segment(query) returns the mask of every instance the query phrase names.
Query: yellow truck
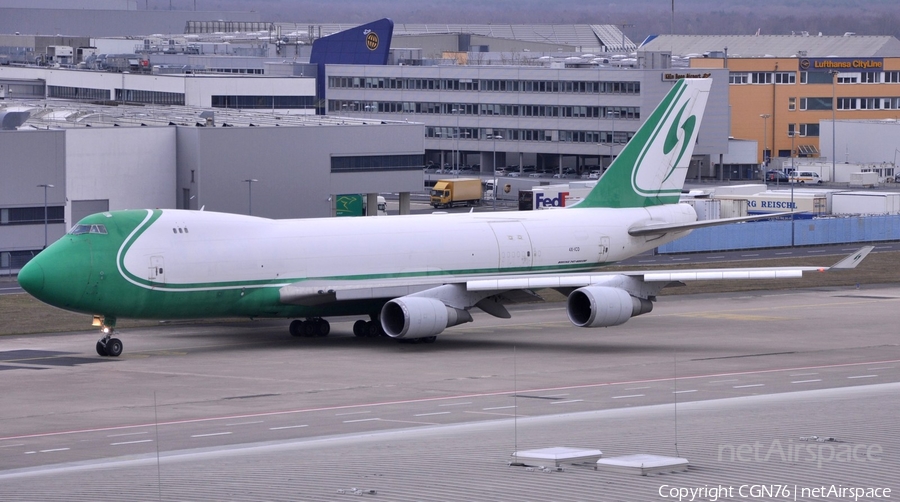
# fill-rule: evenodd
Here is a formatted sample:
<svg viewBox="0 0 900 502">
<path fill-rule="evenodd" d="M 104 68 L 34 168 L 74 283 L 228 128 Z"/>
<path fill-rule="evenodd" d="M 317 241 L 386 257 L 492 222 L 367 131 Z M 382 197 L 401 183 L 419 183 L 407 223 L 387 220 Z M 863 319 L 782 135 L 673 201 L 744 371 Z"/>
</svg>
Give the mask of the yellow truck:
<svg viewBox="0 0 900 502">
<path fill-rule="evenodd" d="M 438 180 L 431 191 L 431 205 L 435 208 L 443 207 L 447 208 L 457 205 L 464 205 L 469 206 L 480 205 L 482 201 L 483 189 L 481 180 L 477 178 L 457 178 Z"/>
</svg>

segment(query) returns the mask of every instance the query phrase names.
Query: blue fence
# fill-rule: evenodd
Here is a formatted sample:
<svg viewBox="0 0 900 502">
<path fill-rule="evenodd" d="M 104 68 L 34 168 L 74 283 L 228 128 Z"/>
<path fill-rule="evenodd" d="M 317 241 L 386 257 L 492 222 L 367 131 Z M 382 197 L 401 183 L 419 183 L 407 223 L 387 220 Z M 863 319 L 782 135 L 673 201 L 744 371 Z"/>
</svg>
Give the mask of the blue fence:
<svg viewBox="0 0 900 502">
<path fill-rule="evenodd" d="M 900 240 L 900 215 L 839 218 L 807 219 L 748 222 L 697 229 L 686 237 L 658 247 L 659 254 L 732 250 L 798 246 L 803 246 Z"/>
</svg>

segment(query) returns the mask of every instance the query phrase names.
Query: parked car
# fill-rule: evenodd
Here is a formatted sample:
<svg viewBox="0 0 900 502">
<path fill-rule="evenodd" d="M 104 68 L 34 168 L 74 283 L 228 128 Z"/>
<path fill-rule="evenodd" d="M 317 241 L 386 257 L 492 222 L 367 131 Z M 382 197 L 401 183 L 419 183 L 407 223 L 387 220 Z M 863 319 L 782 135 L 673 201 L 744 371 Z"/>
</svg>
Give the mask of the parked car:
<svg viewBox="0 0 900 502">
<path fill-rule="evenodd" d="M 767 182 L 789 182 L 789 177 L 785 172 L 778 170 L 770 170 L 766 172 L 766 176 L 765 178 Z"/>
</svg>

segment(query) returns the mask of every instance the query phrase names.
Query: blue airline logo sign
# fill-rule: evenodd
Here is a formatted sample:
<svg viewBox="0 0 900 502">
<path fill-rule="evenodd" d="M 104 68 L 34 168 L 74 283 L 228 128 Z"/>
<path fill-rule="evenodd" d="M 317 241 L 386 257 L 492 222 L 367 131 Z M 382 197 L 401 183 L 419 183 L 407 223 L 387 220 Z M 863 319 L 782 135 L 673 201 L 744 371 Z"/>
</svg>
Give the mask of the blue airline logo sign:
<svg viewBox="0 0 900 502">
<path fill-rule="evenodd" d="M 569 192 L 558 192 L 557 197 L 545 197 L 543 192 L 535 192 L 534 199 L 535 209 L 540 209 L 562 207 L 566 207 L 566 198 L 569 194 Z"/>
<path fill-rule="evenodd" d="M 365 42 L 368 49 L 373 51 L 377 49 L 379 45 L 379 39 L 378 34 L 371 30 L 367 29 L 363 32 L 365 36 Z"/>
</svg>

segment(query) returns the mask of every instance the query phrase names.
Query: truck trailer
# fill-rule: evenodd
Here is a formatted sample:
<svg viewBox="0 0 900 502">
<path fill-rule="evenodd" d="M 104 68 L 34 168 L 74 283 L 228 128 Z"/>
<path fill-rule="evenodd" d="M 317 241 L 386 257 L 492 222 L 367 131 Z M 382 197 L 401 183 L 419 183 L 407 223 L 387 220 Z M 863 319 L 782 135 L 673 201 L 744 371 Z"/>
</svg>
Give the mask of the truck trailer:
<svg viewBox="0 0 900 502">
<path fill-rule="evenodd" d="M 481 204 L 483 193 L 483 189 L 481 180 L 477 178 L 455 178 L 453 179 L 442 179 L 437 181 L 431 191 L 431 204 L 435 209 L 440 207 L 447 208 L 457 205 L 475 206 Z"/>
</svg>

